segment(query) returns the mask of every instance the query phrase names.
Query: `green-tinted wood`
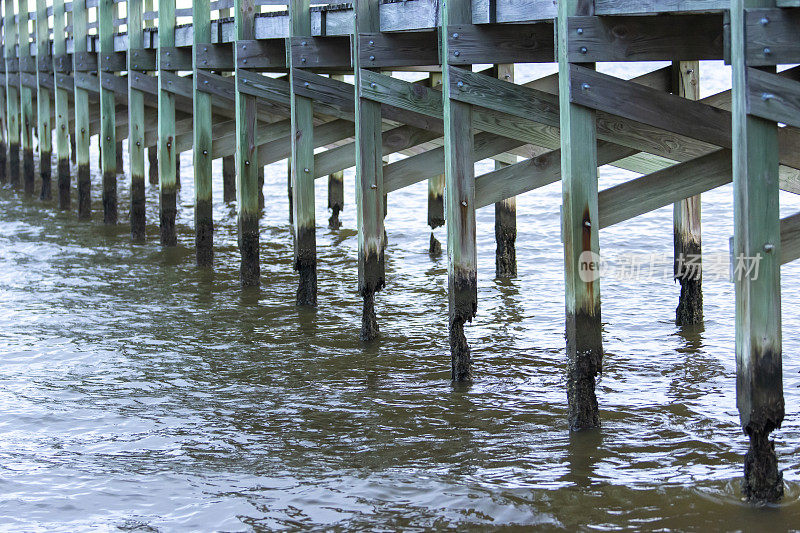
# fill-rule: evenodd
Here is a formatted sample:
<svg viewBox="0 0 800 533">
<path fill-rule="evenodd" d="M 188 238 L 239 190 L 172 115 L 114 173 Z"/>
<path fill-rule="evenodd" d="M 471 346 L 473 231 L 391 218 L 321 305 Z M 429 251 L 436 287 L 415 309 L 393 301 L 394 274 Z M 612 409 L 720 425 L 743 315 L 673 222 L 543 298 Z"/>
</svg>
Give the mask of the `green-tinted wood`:
<svg viewBox="0 0 800 533">
<path fill-rule="evenodd" d="M 363 299 L 361 339 L 368 340 L 378 337 L 379 329 L 374 308 L 375 293 L 383 288 L 385 283 L 384 200 L 381 109 L 380 103 L 357 96 L 355 100 L 356 196 L 358 235 L 358 245 L 359 291 Z M 355 6 L 355 32 L 367 32 L 380 30 L 379 0 L 359 0 Z M 360 48 L 364 43 L 355 38 L 356 48 L 354 52 L 355 85 L 359 86 L 366 67 Z"/>
<path fill-rule="evenodd" d="M 747 77 L 744 8 L 769 7 L 775 3 L 769 0 L 733 0 L 731 6 L 731 60 L 733 76 L 732 104 L 733 132 L 734 214 L 734 254 L 735 267 L 752 258 L 759 258 L 758 276 L 735 269 L 736 317 L 737 402 L 741 424 L 750 441 L 750 448 L 745 458 L 743 491 L 750 501 L 775 501 L 783 495 L 783 482 L 769 434 L 781 426 L 785 414 L 782 383 L 782 356 L 780 278 L 779 162 L 778 128 L 776 123 L 747 115 Z"/>
<path fill-rule="evenodd" d="M 239 62 L 236 61 L 236 83 L 235 108 L 237 129 L 236 146 L 236 185 L 238 216 L 239 243 L 241 256 L 240 279 L 242 286 L 260 286 L 259 241 L 259 208 L 257 150 L 255 140 L 256 120 L 256 99 L 242 92 L 244 85 Z M 253 40 L 254 34 L 255 0 L 236 0 L 234 9 L 235 25 L 235 37 L 239 40 Z"/>
<path fill-rule="evenodd" d="M 51 52 L 47 11 L 47 4 L 45 0 L 36 0 L 36 44 L 38 69 L 36 73 L 37 77 L 37 124 L 41 185 L 40 200 L 52 200 L 52 187 L 51 182 L 52 158 L 51 95 L 48 86 L 53 81 L 52 62 L 44 71 L 40 58 L 49 57 Z"/>
<path fill-rule="evenodd" d="M 211 266 L 213 259 L 212 179 L 212 126 L 211 95 L 201 90 L 197 73 L 200 69 L 196 53 L 204 44 L 209 45 L 211 41 L 210 0 L 196 0 L 193 4 L 193 31 L 194 45 L 193 66 L 194 70 L 193 83 L 194 94 L 193 99 L 194 120 L 193 129 L 193 158 L 195 193 L 195 232 L 196 258 L 198 266 Z"/>
<path fill-rule="evenodd" d="M 69 210 L 71 201 L 71 179 L 70 156 L 70 107 L 69 100 L 73 87 L 62 87 L 59 83 L 59 76 L 55 75 L 55 120 L 57 167 L 57 181 L 59 208 L 63 210 Z M 53 58 L 60 58 L 66 55 L 66 33 L 65 29 L 66 17 L 64 0 L 53 0 Z"/>
<path fill-rule="evenodd" d="M 116 104 L 114 91 L 106 88 L 106 78 L 115 77 L 114 73 L 99 69 L 100 82 L 100 111 L 101 117 L 100 140 L 101 159 L 103 219 L 105 224 L 116 224 L 118 219 L 117 190 L 116 130 L 115 113 Z M 114 53 L 114 30 L 113 23 L 116 12 L 116 5 L 113 0 L 98 0 L 98 20 L 99 52 L 100 56 L 107 57 Z"/>
<path fill-rule="evenodd" d="M 158 156 L 160 203 L 160 222 L 161 244 L 165 246 L 175 246 L 177 242 L 175 225 L 177 194 L 176 176 L 175 125 L 175 94 L 169 90 L 164 69 L 159 58 L 158 86 Z M 174 47 L 175 41 L 175 0 L 158 0 L 158 35 L 159 57 L 162 49 Z"/>
<path fill-rule="evenodd" d="M 134 242 L 144 242 L 146 234 L 145 229 L 145 149 L 145 120 L 144 93 L 134 88 L 133 83 L 134 76 L 128 75 L 128 145 L 131 180 L 131 200 L 130 211 L 131 237 Z M 144 28 L 142 0 L 128 0 L 127 5 L 128 57 L 128 69 L 130 74 L 134 74 L 135 70 L 133 66 L 136 58 L 132 55 L 144 47 Z"/>
<path fill-rule="evenodd" d="M 440 174 L 428 179 L 428 203 L 427 210 L 428 224 L 431 229 L 431 234 L 429 248 L 429 253 L 433 256 L 438 256 L 441 252 L 441 245 L 435 236 L 433 230 L 445 224 L 444 202 L 445 182 L 445 178 L 444 174 Z M 439 72 L 429 74 L 430 88 L 440 88 L 442 80 Z"/>
<path fill-rule="evenodd" d="M 21 129 L 21 141 L 23 156 L 23 176 L 24 190 L 26 194 L 33 194 L 35 185 L 33 143 L 33 132 L 35 125 L 34 109 L 33 105 L 35 96 L 33 89 L 24 83 L 20 83 L 21 105 L 20 111 Z M 18 0 L 19 11 L 18 19 L 20 71 L 25 64 L 33 65 L 30 49 L 28 0 Z M 24 77 L 24 73 L 20 72 L 20 78 Z M 33 71 L 27 74 L 33 75 Z"/>
<path fill-rule="evenodd" d="M 496 251 L 496 278 L 512 278 L 517 276 L 516 248 L 515 244 L 517 232 L 516 227 L 516 197 L 509 197 L 495 204 L 495 229 Z M 496 77 L 507 82 L 514 82 L 514 64 L 500 64 L 496 67 Z M 495 163 L 496 169 L 500 169 L 508 165 L 497 160 Z"/>
<path fill-rule="evenodd" d="M 674 274 L 681 287 L 679 304 L 676 310 L 676 325 L 681 326 L 695 325 L 702 322 L 703 312 L 702 281 L 702 270 L 701 261 L 696 260 L 701 257 L 701 197 L 697 194 L 674 204 L 673 213 L 674 257 Z M 675 62 L 673 66 L 674 85 L 673 92 L 678 95 L 693 100 L 700 100 L 700 61 Z M 695 267 L 699 262 L 701 267 Z M 688 268 L 689 263 L 693 266 Z"/>
<path fill-rule="evenodd" d="M 344 175 L 343 171 L 338 171 L 329 175 L 328 180 L 328 209 L 332 211 L 329 220 L 329 228 L 334 229 L 338 229 L 341 225 L 339 218 L 339 213 L 344 209 Z M 340 75 L 332 75 L 331 77 L 339 81 L 344 81 L 344 76 Z"/>
<path fill-rule="evenodd" d="M 4 52 L 6 76 L 5 84 L 6 92 L 6 101 L 7 133 L 9 153 L 9 182 L 14 187 L 20 187 L 20 94 L 19 85 L 12 81 L 11 68 L 12 60 L 16 58 L 17 26 L 11 23 L 4 23 L 3 27 L 4 33 Z M 10 0 L 4 0 L 4 21 L 12 21 L 14 17 L 14 2 Z"/>
<path fill-rule="evenodd" d="M 471 381 L 471 355 L 464 332 L 464 325 L 475 316 L 477 309 L 477 272 L 476 227 L 474 195 L 474 159 L 472 106 L 449 98 L 454 85 L 447 59 L 450 55 L 450 42 L 447 35 L 442 35 L 442 64 L 444 143 L 446 196 L 445 206 L 447 233 L 449 313 L 449 329 L 451 356 L 451 375 L 453 382 Z M 469 0 L 456 0 L 441 4 L 441 18 L 443 27 L 453 24 L 471 23 L 471 9 Z"/>
<path fill-rule="evenodd" d="M 298 271 L 300 278 L 297 293 L 297 305 L 316 306 L 317 299 L 316 246 L 315 223 L 314 180 L 313 103 L 311 99 L 298 95 L 295 77 L 295 67 L 303 65 L 290 51 L 290 97 L 292 130 L 291 143 L 293 198 L 294 252 L 294 268 Z M 309 0 L 293 0 L 289 3 L 290 13 L 290 37 L 311 36 L 311 17 Z"/>
<path fill-rule="evenodd" d="M 598 197 L 595 111 L 570 102 L 570 64 L 568 58 L 568 37 L 567 24 L 569 15 L 592 15 L 593 2 L 586 0 L 565 0 L 559 3 L 558 25 L 559 90 L 563 203 L 562 208 L 562 231 L 565 263 L 568 421 L 571 429 L 580 430 L 599 426 L 598 405 L 595 393 L 595 379 L 602 366 L 602 346 L 600 304 L 600 287 L 597 255 L 599 251 Z"/>
<path fill-rule="evenodd" d="M 82 219 L 91 219 L 90 164 L 90 125 L 89 92 L 76 84 L 74 90 L 74 99 L 76 151 L 78 201 L 78 217 Z M 86 7 L 86 0 L 74 0 L 72 13 L 73 19 L 73 44 L 74 48 L 73 61 L 73 70 L 78 71 L 78 54 L 87 52 L 87 41 L 88 13 Z"/>
</svg>

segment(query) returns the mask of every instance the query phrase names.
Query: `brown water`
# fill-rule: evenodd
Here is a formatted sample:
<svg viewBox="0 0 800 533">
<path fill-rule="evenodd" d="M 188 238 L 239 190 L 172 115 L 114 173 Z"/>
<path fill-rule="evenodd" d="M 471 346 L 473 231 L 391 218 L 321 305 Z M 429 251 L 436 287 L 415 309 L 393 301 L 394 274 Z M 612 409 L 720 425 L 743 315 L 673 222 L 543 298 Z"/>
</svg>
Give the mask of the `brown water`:
<svg viewBox="0 0 800 533">
<path fill-rule="evenodd" d="M 3 530 L 132 530 L 136 531 L 286 529 L 573 529 L 786 530 L 800 528 L 799 351 L 800 267 L 783 267 L 785 424 L 774 436 L 787 487 L 783 504 L 766 510 L 742 504 L 739 485 L 746 440 L 739 429 L 734 386 L 733 286 L 722 276 L 708 276 L 705 283 L 705 328 L 682 332 L 673 325 L 678 289 L 667 275 L 603 280 L 605 368 L 598 389 L 603 429 L 570 435 L 566 422 L 562 248 L 559 242 L 559 184 L 519 198 L 518 279 L 494 280 L 493 209 L 478 211 L 479 313 L 467 332 L 473 348 L 475 384 L 455 387 L 449 381 L 445 258 L 429 258 L 425 183 L 392 194 L 388 209 L 387 287 L 377 298 L 382 337 L 376 344 L 360 343 L 353 174 L 346 174 L 346 204 L 342 230 L 328 231 L 324 179 L 317 184 L 319 310 L 299 310 L 293 305 L 295 291 L 284 162 L 267 168 L 266 211 L 261 223 L 262 290 L 243 293 L 238 284 L 235 207 L 221 203 L 221 182 L 215 182 L 216 259 L 213 275 L 194 267 L 190 155 L 184 153 L 178 248 L 165 251 L 158 245 L 157 188 L 148 186 L 148 243 L 130 245 L 126 218 L 127 182 L 120 178 L 121 223 L 112 229 L 101 224 L 99 176 L 94 176 L 95 219 L 89 224 L 4 186 L 0 192 L 0 525 Z M 601 232 L 601 248 L 608 256 L 663 254 L 668 267 L 672 246 L 671 207 Z M 704 196 L 704 251 L 711 260 L 727 253 L 732 227 L 732 188 L 724 187 Z M 601 188 L 627 178 L 619 170 L 603 169 Z M 784 196 L 784 215 L 800 210 L 800 200 Z"/>
</svg>

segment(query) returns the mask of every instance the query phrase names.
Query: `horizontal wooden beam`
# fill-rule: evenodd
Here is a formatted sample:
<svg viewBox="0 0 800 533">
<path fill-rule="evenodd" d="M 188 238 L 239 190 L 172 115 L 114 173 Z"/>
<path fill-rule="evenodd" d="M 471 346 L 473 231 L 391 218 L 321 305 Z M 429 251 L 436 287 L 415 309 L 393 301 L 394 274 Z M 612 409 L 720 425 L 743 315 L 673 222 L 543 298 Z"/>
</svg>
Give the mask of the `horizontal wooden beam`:
<svg viewBox="0 0 800 533">
<path fill-rule="evenodd" d="M 390 67 L 413 66 L 440 65 L 439 46 L 439 37 L 436 31 L 424 31 L 422 32 L 408 32 L 392 34 L 379 32 L 371 33 L 363 33 L 358 35 L 360 45 L 358 49 L 361 55 L 361 64 L 371 68 Z"/>
<path fill-rule="evenodd" d="M 594 0 L 595 15 L 646 14 L 680 12 L 724 11 L 730 9 L 730 0 Z"/>
<path fill-rule="evenodd" d="M 240 61 L 242 67 L 251 70 L 267 69 L 268 70 L 286 68 L 286 48 L 284 39 L 270 39 L 266 40 L 242 40 L 236 41 L 237 60 Z"/>
<path fill-rule="evenodd" d="M 191 48 L 180 47 L 159 47 L 159 66 L 160 70 L 177 71 L 188 71 L 193 69 Z"/>
<path fill-rule="evenodd" d="M 748 66 L 765 66 L 783 64 L 800 63 L 800 40 L 796 37 L 800 31 L 800 9 L 759 8 L 745 10 L 745 17 L 746 31 L 745 61 Z"/>
<path fill-rule="evenodd" d="M 291 58 L 293 62 L 292 67 L 297 68 L 320 69 L 351 69 L 352 62 L 350 36 L 327 36 L 325 37 L 294 37 L 290 39 L 292 50 Z"/>
<path fill-rule="evenodd" d="M 747 84 L 747 112 L 752 115 L 769 120 L 782 123 L 796 127 L 800 127 L 800 82 L 796 81 L 754 68 L 750 67 L 746 70 Z"/>
<path fill-rule="evenodd" d="M 605 228 L 615 224 L 729 183 L 732 181 L 732 152 L 727 149 L 722 149 L 697 158 L 601 191 L 598 198 L 600 227 Z"/>
<path fill-rule="evenodd" d="M 782 265 L 791 262 L 800 258 L 800 213 L 796 214 L 780 220 L 781 247 L 781 253 L 780 264 Z"/>
<path fill-rule="evenodd" d="M 732 126 L 730 113 L 697 101 L 691 101 L 676 95 L 652 89 L 580 66 L 573 63 L 570 67 L 570 101 L 574 103 L 616 115 L 678 134 L 726 148 L 731 148 L 731 132 Z"/>
<path fill-rule="evenodd" d="M 233 46 L 229 43 L 217 44 L 208 43 L 196 46 L 193 49 L 196 64 L 199 69 L 222 70 L 232 71 L 235 67 L 234 62 Z"/>
<path fill-rule="evenodd" d="M 137 50 L 128 51 L 131 56 L 131 68 L 142 71 L 153 71 L 157 69 L 156 50 L 150 49 L 139 49 Z"/>
<path fill-rule="evenodd" d="M 723 17 L 721 13 L 710 14 L 664 15 L 658 17 L 624 16 L 613 17 L 583 16 L 570 17 L 568 21 L 569 33 L 568 45 L 569 60 L 575 62 L 624 61 L 636 61 L 716 59 L 723 59 Z"/>
<path fill-rule="evenodd" d="M 555 61 L 554 40 L 554 25 L 549 21 L 532 24 L 491 25 L 451 25 L 447 27 L 448 50 L 448 63 L 452 65 L 467 65 L 483 63 L 501 64 L 506 63 L 535 63 Z"/>
</svg>

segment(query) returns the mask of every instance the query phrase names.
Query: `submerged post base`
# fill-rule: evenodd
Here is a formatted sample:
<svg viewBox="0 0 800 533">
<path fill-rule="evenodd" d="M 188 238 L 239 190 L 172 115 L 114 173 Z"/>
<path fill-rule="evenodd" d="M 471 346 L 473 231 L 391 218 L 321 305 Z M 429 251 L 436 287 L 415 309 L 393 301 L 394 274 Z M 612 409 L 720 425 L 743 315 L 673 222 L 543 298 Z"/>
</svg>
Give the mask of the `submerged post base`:
<svg viewBox="0 0 800 533">
<path fill-rule="evenodd" d="M 451 354 L 451 377 L 453 382 L 472 382 L 471 355 L 471 351 L 464 333 L 464 320 L 459 318 L 451 318 L 449 325 L 449 338 Z"/>
<path fill-rule="evenodd" d="M 317 282 L 316 263 L 304 261 L 296 264 L 296 269 L 300 276 L 296 297 L 296 302 L 298 306 L 316 307 L 317 303 Z"/>
<path fill-rule="evenodd" d="M 375 291 L 366 289 L 368 290 L 362 290 L 363 305 L 362 312 L 362 325 L 360 335 L 360 339 L 367 341 L 375 339 L 379 337 L 380 331 L 375 312 L 374 304 L 375 300 Z"/>
<path fill-rule="evenodd" d="M 676 309 L 676 325 L 681 326 L 688 326 L 700 324 L 703 320 L 703 303 L 702 288 L 700 280 L 690 279 L 680 279 L 681 289 L 679 304 Z"/>
<path fill-rule="evenodd" d="M 340 208 L 337 206 L 332 207 L 331 216 L 329 217 L 328 224 L 330 229 L 337 229 L 341 227 L 341 222 L 339 216 Z"/>
<path fill-rule="evenodd" d="M 430 237 L 429 250 L 429 255 L 433 257 L 439 257 L 442 253 L 442 248 L 441 243 L 437 240 L 432 232 Z"/>
<path fill-rule="evenodd" d="M 769 431 L 754 431 L 749 434 L 750 446 L 744 461 L 744 479 L 742 485 L 742 489 L 748 501 L 754 503 L 769 503 L 778 501 L 783 495 L 784 491 L 782 472 L 778 470 L 777 458 L 774 448 L 774 441 L 769 441 Z"/>
</svg>

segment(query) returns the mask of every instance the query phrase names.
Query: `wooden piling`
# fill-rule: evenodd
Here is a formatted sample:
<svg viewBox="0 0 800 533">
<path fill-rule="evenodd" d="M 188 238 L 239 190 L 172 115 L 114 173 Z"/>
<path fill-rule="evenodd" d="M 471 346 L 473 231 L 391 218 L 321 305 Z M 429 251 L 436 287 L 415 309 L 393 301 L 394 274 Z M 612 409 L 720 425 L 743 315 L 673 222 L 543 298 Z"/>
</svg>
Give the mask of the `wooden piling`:
<svg viewBox="0 0 800 533">
<path fill-rule="evenodd" d="M 226 156 L 222 158 L 223 195 L 223 201 L 226 203 L 230 203 L 236 200 L 236 177 L 235 156 Z"/>
<path fill-rule="evenodd" d="M 86 76 L 90 66 L 87 60 L 88 14 L 86 6 L 86 0 L 73 0 L 73 69 L 75 81 L 74 102 L 77 162 L 78 217 L 85 220 L 91 218 L 90 145 L 90 122 L 88 92 L 78 81 Z"/>
<path fill-rule="evenodd" d="M 469 68 L 462 65 L 458 67 L 450 67 L 450 42 L 447 29 L 442 37 L 442 72 L 445 173 L 446 189 L 445 216 L 447 229 L 449 315 L 449 330 L 451 357 L 451 377 L 454 382 L 472 381 L 472 366 L 470 350 L 464 331 L 465 322 L 471 322 L 477 311 L 477 267 L 474 168 L 474 142 L 472 130 L 472 106 L 451 97 L 459 88 L 453 80 L 454 70 Z M 470 0 L 458 0 L 441 4 L 441 17 L 443 29 L 452 25 L 472 23 Z"/>
<path fill-rule="evenodd" d="M 375 295 L 385 284 L 385 267 L 384 195 L 382 149 L 382 120 L 380 103 L 363 97 L 356 90 L 355 128 L 356 140 L 356 198 L 359 245 L 358 256 L 359 280 L 359 291 L 363 300 L 361 336 L 362 340 L 372 340 L 380 334 L 374 307 Z M 377 31 L 380 25 L 378 0 L 360 0 L 355 3 L 355 33 Z M 360 41 L 355 39 L 354 67 L 356 88 L 360 85 L 366 69 Z"/>
<path fill-rule="evenodd" d="M 291 145 L 293 200 L 294 248 L 294 267 L 299 273 L 299 284 L 296 297 L 297 304 L 303 306 L 317 306 L 316 243 L 315 220 L 314 181 L 313 107 L 312 100 L 297 94 L 296 69 L 301 67 L 300 58 L 289 52 L 290 82 L 291 124 L 292 130 Z M 311 37 L 311 17 L 309 0 L 290 0 L 289 5 L 291 37 Z"/>
<path fill-rule="evenodd" d="M 4 36 L 4 51 L 6 78 L 5 84 L 6 92 L 6 118 L 9 155 L 8 159 L 9 169 L 9 184 L 17 189 L 20 185 L 20 97 L 19 80 L 20 76 L 16 52 L 17 36 L 17 27 L 13 22 L 15 14 L 13 0 L 5 0 L 4 18 L 7 22 L 3 24 Z"/>
<path fill-rule="evenodd" d="M 71 201 L 70 135 L 70 109 L 69 98 L 73 88 L 65 82 L 65 72 L 67 66 L 66 45 L 67 40 L 65 28 L 66 16 L 64 0 L 54 0 L 53 5 L 53 68 L 55 72 L 55 122 L 57 166 L 57 182 L 59 209 L 64 210 L 70 209 Z"/>
<path fill-rule="evenodd" d="M 25 193 L 29 195 L 34 194 L 35 185 L 33 143 L 33 132 L 35 125 L 34 110 L 33 106 L 34 94 L 29 84 L 22 82 L 26 79 L 34 79 L 36 66 L 34 59 L 30 53 L 29 17 L 27 0 L 18 0 L 19 11 L 18 16 L 19 49 L 20 79 L 20 88 L 21 100 L 20 104 L 21 140 L 23 156 L 23 181 Z"/>
<path fill-rule="evenodd" d="M 701 323 L 703 318 L 701 223 L 701 195 L 696 195 L 674 204 L 673 213 L 674 245 L 674 274 L 681 287 L 679 303 L 676 312 L 676 325 L 681 326 L 689 326 Z M 673 93 L 692 100 L 700 100 L 700 61 L 673 62 Z"/>
<path fill-rule="evenodd" d="M 744 13 L 746 8 L 774 6 L 774 0 L 733 0 L 731 8 L 731 61 L 733 76 L 732 103 L 733 138 L 734 212 L 734 276 L 736 299 L 737 404 L 741 424 L 750 441 L 749 449 L 745 457 L 743 491 L 748 500 L 758 502 L 778 500 L 783 494 L 783 481 L 769 433 L 780 427 L 784 417 L 784 405 L 782 381 L 782 356 L 780 278 L 781 239 L 779 213 L 779 173 L 778 128 L 775 122 L 748 115 L 748 75 Z M 746 262 L 759 260 L 757 275 L 737 268 Z"/>
<path fill-rule="evenodd" d="M 177 207 L 177 192 L 175 172 L 176 166 L 175 123 L 175 96 L 171 89 L 168 78 L 169 72 L 167 62 L 174 52 L 175 40 L 175 0 L 159 0 L 158 7 L 158 157 L 160 204 L 160 223 L 161 245 L 166 246 L 176 246 L 177 242 L 175 223 Z"/>
<path fill-rule="evenodd" d="M 45 0 L 36 0 L 36 43 L 37 113 L 38 121 L 37 126 L 41 183 L 40 200 L 52 200 L 51 174 L 52 170 L 51 100 L 50 90 L 46 86 L 53 79 L 51 51 L 47 10 L 47 4 Z"/>
<path fill-rule="evenodd" d="M 578 15 L 593 15 L 593 2 L 586 0 L 562 0 L 558 7 L 558 37 L 561 167 L 563 196 L 562 205 L 562 232 L 565 262 L 568 419 L 572 431 L 599 427 L 598 405 L 595 392 L 595 379 L 602 366 L 602 345 L 600 303 L 599 260 L 597 158 L 597 137 L 594 110 L 570 102 L 570 84 L 571 66 L 568 54 L 570 36 L 567 17 Z M 585 85 L 583 90 L 592 90 Z"/>
<path fill-rule="evenodd" d="M 445 224 L 444 200 L 445 184 L 445 178 L 444 173 L 433 177 L 428 178 L 428 195 L 427 214 L 428 224 L 431 229 L 429 248 L 429 254 L 435 257 L 440 255 L 442 250 L 441 244 L 435 237 L 433 230 Z M 434 72 L 429 75 L 429 83 L 432 88 L 441 88 L 442 80 L 441 72 Z"/>
<path fill-rule="evenodd" d="M 143 7 L 142 0 L 128 0 L 127 4 L 128 22 L 127 26 L 128 40 L 127 66 L 128 70 L 128 145 L 131 180 L 130 193 L 131 198 L 130 213 L 131 237 L 133 242 L 141 243 L 145 241 L 146 235 L 145 226 L 146 222 L 145 179 L 144 173 L 145 167 L 145 108 L 144 104 L 145 94 L 137 88 L 137 78 L 145 75 L 145 70 L 137 68 L 140 55 L 144 55 Z M 156 154 L 155 150 L 151 147 L 149 152 Z M 158 163 L 153 163 L 156 168 Z"/>
<path fill-rule="evenodd" d="M 341 222 L 338 216 L 344 207 L 344 171 L 338 171 L 328 175 L 328 208 L 331 213 L 328 223 L 330 229 L 337 229 L 341 226 Z M 344 81 L 344 76 L 340 75 L 331 75 L 331 78 L 340 81 Z"/>
<path fill-rule="evenodd" d="M 159 184 L 158 157 L 158 146 L 150 146 L 147 151 L 148 155 L 148 178 L 149 184 L 155 186 Z"/>
<path fill-rule="evenodd" d="M 117 140 L 115 149 L 116 161 L 116 171 L 117 175 L 124 175 L 124 161 L 123 144 L 121 140 Z"/>
<path fill-rule="evenodd" d="M 202 90 L 202 83 L 198 83 L 198 72 L 202 69 L 198 62 L 198 55 L 193 53 L 193 157 L 195 196 L 195 240 L 197 266 L 208 267 L 212 265 L 213 255 L 212 154 L 212 135 L 213 123 L 211 105 L 211 94 Z M 211 46 L 211 17 L 209 0 L 196 0 L 193 4 L 193 35 L 195 52 L 204 47 Z"/>
<path fill-rule="evenodd" d="M 510 197 L 495 203 L 495 229 L 496 251 L 496 278 L 512 278 L 517 276 L 516 249 L 515 245 L 517 233 L 516 224 L 516 197 Z M 501 64 L 495 66 L 495 76 L 499 79 L 509 82 L 514 82 L 514 64 Z M 503 168 L 506 164 L 496 161 L 496 169 Z"/>
<path fill-rule="evenodd" d="M 260 286 L 258 183 L 258 156 L 255 141 L 256 119 L 256 98 L 247 93 L 240 73 L 246 64 L 239 61 L 240 52 L 245 52 L 247 44 L 237 44 L 235 53 L 236 85 L 235 103 L 236 119 L 236 182 L 239 242 L 241 256 L 240 279 L 242 286 Z M 235 35 L 238 40 L 252 40 L 254 35 L 255 0 L 236 0 L 234 9 L 235 27 Z"/>
<path fill-rule="evenodd" d="M 116 5 L 113 0 L 98 0 L 98 39 L 99 45 L 98 58 L 100 85 L 100 153 L 101 161 L 103 220 L 105 224 L 116 224 L 118 219 L 117 177 L 116 106 L 114 91 L 108 87 L 115 74 L 107 64 L 114 52 L 114 22 L 116 11 Z"/>
</svg>

